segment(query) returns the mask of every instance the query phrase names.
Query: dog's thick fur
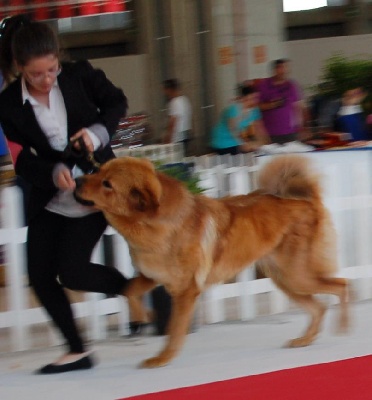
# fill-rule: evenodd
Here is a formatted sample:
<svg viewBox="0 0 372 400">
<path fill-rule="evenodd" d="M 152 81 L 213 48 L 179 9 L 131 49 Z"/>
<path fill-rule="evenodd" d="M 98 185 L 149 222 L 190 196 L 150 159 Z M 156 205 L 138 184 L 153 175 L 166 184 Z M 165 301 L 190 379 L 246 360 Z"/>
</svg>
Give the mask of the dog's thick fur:
<svg viewBox="0 0 372 400">
<path fill-rule="evenodd" d="M 298 156 L 281 156 L 268 163 L 259 174 L 259 189 L 251 194 L 216 199 L 190 194 L 182 183 L 155 170 L 151 162 L 145 159 L 125 158 L 112 160 L 102 166 L 98 173 L 83 177 L 77 183 L 76 196 L 93 204 L 104 213 L 109 223 L 121 233 L 128 242 L 133 263 L 141 274 L 131 282 L 125 294 L 129 296 L 138 296 L 159 284 L 164 285 L 172 297 L 172 311 L 168 340 L 164 348 L 157 356 L 144 361 L 143 367 L 156 367 L 168 364 L 181 349 L 186 335 L 197 296 L 210 285 L 228 280 L 258 259 L 276 285 L 310 314 L 311 321 L 304 335 L 289 342 L 290 347 L 306 346 L 312 343 L 319 331 L 325 308 L 313 295 L 319 293 L 333 294 L 339 297 L 341 310 L 340 327 L 347 327 L 347 281 L 332 276 L 336 271 L 335 236 L 329 215 L 322 203 L 319 180 L 307 158 Z"/>
</svg>

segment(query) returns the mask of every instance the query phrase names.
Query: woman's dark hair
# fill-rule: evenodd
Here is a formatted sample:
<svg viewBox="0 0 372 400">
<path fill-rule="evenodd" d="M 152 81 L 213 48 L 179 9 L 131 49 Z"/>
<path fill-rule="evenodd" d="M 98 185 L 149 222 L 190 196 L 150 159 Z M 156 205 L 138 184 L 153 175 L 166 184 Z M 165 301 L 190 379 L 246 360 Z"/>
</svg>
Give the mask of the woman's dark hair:
<svg viewBox="0 0 372 400">
<path fill-rule="evenodd" d="M 271 65 L 272 70 L 275 71 L 277 67 L 287 63 L 289 62 L 289 59 L 281 58 L 283 59 L 278 59 L 273 61 Z"/>
<path fill-rule="evenodd" d="M 241 97 L 243 97 L 257 92 L 257 89 L 252 85 L 240 85 L 238 89 L 238 95 Z"/>
<path fill-rule="evenodd" d="M 16 76 L 14 65 L 14 61 L 21 66 L 25 66 L 31 59 L 52 54 L 59 57 L 59 45 L 57 37 L 52 29 L 46 24 L 39 22 L 31 22 L 27 16 L 23 15 L 17 15 L 4 21 L 1 27 L 0 56 L 0 68 L 7 83 Z"/>
<path fill-rule="evenodd" d="M 176 79 L 168 79 L 164 81 L 163 82 L 163 86 L 165 89 L 169 89 L 176 90 L 180 88 L 180 84 L 178 80 Z"/>
<path fill-rule="evenodd" d="M 26 15 L 21 14 L 10 17 L 5 18 L 1 23 L 0 28 L 0 69 L 6 82 L 9 83 L 15 75 L 14 63 L 13 62 L 12 43 L 15 32 L 19 30 L 22 26 L 30 24 L 31 22 L 30 18 Z"/>
</svg>

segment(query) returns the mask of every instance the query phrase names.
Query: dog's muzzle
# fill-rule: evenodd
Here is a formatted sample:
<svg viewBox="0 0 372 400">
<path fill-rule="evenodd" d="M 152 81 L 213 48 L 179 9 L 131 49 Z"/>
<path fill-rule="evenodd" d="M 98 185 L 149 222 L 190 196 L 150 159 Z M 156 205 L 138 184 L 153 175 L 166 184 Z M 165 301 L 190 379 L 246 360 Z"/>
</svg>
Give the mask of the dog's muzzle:
<svg viewBox="0 0 372 400">
<path fill-rule="evenodd" d="M 95 204 L 93 201 L 84 199 L 79 196 L 79 192 L 81 189 L 85 181 L 84 175 L 75 179 L 76 185 L 76 187 L 73 193 L 75 200 L 79 203 L 86 206 L 94 206 Z"/>
</svg>

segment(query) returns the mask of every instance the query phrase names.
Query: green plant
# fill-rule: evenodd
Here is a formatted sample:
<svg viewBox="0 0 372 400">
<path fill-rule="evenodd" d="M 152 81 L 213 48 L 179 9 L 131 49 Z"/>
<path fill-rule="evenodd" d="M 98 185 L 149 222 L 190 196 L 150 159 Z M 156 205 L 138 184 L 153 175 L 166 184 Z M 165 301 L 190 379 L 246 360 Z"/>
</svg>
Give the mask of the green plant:
<svg viewBox="0 0 372 400">
<path fill-rule="evenodd" d="M 363 103 L 364 110 L 368 113 L 372 113 L 372 58 L 366 59 L 356 59 L 348 58 L 340 54 L 332 56 L 326 60 L 321 78 L 321 83 L 316 90 L 317 94 L 336 97 L 341 97 L 344 92 L 351 89 L 362 87 L 368 94 Z"/>
<path fill-rule="evenodd" d="M 170 176 L 183 182 L 186 186 L 189 191 L 194 194 L 199 194 L 203 193 L 206 189 L 201 188 L 199 184 L 200 180 L 198 175 L 192 171 L 191 165 L 185 163 L 165 164 L 156 163 L 155 165 L 156 169 Z"/>
</svg>

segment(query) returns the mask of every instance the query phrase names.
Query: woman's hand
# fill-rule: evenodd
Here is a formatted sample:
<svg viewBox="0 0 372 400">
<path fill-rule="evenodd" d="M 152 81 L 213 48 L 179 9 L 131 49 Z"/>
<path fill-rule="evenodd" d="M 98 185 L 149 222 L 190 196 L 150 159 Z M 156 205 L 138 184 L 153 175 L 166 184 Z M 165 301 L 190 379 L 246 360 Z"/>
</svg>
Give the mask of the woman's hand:
<svg viewBox="0 0 372 400">
<path fill-rule="evenodd" d="M 282 107 L 285 103 L 285 99 L 283 98 L 278 98 L 280 99 L 276 99 L 272 101 L 271 102 L 271 108 L 274 109 Z"/>
<path fill-rule="evenodd" d="M 81 150 L 80 142 L 76 139 L 82 138 L 84 142 L 86 148 L 89 152 L 93 152 L 94 151 L 94 147 L 93 142 L 90 136 L 85 128 L 82 128 L 70 138 L 70 141 L 75 141 L 74 146 L 77 150 Z"/>
<path fill-rule="evenodd" d="M 257 151 L 259 148 L 259 147 L 258 143 L 254 142 L 246 142 L 240 145 L 239 146 L 240 151 L 244 153 Z"/>
<path fill-rule="evenodd" d="M 76 186 L 75 180 L 72 178 L 70 170 L 66 168 L 59 171 L 55 182 L 57 186 L 60 190 L 74 190 Z"/>
</svg>

